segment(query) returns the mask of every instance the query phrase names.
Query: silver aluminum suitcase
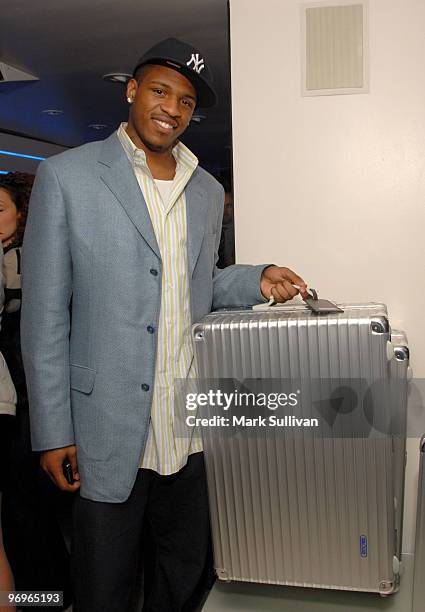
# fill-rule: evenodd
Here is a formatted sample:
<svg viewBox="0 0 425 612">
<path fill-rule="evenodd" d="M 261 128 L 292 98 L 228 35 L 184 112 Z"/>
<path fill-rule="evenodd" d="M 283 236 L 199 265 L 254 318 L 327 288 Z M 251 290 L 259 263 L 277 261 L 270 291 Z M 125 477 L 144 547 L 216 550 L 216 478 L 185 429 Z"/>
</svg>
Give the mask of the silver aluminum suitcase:
<svg viewBox="0 0 425 612">
<path fill-rule="evenodd" d="M 417 514 L 416 523 L 415 549 L 414 560 L 413 606 L 413 612 L 423 612 L 425 605 L 425 434 L 420 441 L 420 462 L 418 486 Z"/>
<path fill-rule="evenodd" d="M 240 427 L 230 435 L 224 427 L 201 427 L 206 465 L 216 572 L 219 579 L 346 590 L 376 592 L 384 596 L 397 590 L 399 581 L 405 458 L 408 352 L 406 339 L 402 332 L 391 332 L 385 306 L 377 304 L 359 305 L 342 304 L 343 312 L 317 316 L 302 305 L 274 307 L 266 311 L 230 311 L 213 313 L 192 328 L 200 389 L 206 391 L 212 381 L 259 379 L 284 380 L 333 379 L 366 381 L 369 386 L 381 380 L 375 399 L 375 418 L 386 423 L 382 435 L 293 435 L 284 428 L 269 428 L 266 435 L 259 431 L 254 434 Z"/>
</svg>

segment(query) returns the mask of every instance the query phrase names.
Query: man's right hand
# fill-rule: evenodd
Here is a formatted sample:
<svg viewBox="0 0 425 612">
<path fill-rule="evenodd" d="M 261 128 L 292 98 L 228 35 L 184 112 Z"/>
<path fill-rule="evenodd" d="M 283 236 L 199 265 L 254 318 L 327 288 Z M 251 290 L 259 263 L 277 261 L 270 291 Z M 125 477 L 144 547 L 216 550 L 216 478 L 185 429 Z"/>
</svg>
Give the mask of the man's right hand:
<svg viewBox="0 0 425 612">
<path fill-rule="evenodd" d="M 57 487 L 64 491 L 71 492 L 75 492 L 80 486 L 77 460 L 76 445 L 46 451 L 42 452 L 40 462 L 41 466 Z M 62 464 L 65 459 L 68 459 L 72 467 L 74 482 L 72 485 L 68 483 L 63 473 L 63 469 Z"/>
</svg>

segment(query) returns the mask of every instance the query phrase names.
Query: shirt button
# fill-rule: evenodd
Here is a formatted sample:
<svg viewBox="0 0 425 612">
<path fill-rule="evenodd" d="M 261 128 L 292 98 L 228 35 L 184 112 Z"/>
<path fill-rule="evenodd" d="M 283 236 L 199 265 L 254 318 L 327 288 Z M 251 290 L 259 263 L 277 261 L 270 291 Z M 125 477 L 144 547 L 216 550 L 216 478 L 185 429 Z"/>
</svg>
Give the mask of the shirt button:
<svg viewBox="0 0 425 612">
<path fill-rule="evenodd" d="M 141 386 L 142 390 L 147 391 L 148 391 L 150 387 L 149 386 L 148 384 L 144 383 Z"/>
<path fill-rule="evenodd" d="M 154 327 L 150 325 L 146 327 L 148 328 L 147 329 L 148 333 L 153 334 L 155 331 Z"/>
<path fill-rule="evenodd" d="M 150 269 L 150 273 L 154 276 L 157 276 L 158 274 L 158 270 L 154 269 Z"/>
</svg>

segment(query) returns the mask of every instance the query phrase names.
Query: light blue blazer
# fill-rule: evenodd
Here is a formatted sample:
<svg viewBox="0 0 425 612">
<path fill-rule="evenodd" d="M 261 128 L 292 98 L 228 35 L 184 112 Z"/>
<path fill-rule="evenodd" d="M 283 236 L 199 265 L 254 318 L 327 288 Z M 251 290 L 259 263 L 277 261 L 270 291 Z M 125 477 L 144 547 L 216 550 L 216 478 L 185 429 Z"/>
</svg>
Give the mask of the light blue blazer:
<svg viewBox="0 0 425 612">
<path fill-rule="evenodd" d="M 124 502 L 132 490 L 147 437 L 154 380 L 157 334 L 147 333 L 148 325 L 157 329 L 161 298 L 162 262 L 147 207 L 132 168 L 115 133 L 104 141 L 87 144 L 51 158 L 40 164 L 31 198 L 23 249 L 22 346 L 30 403 L 33 450 L 46 450 L 76 444 L 82 496 L 94 500 L 110 502 Z M 190 295 L 193 323 L 214 309 L 234 305 L 249 305 L 263 301 L 259 286 L 263 266 L 235 265 L 219 271 L 215 266 L 220 238 L 223 208 L 223 189 L 215 179 L 201 168 L 197 167 L 186 188 Z"/>
</svg>

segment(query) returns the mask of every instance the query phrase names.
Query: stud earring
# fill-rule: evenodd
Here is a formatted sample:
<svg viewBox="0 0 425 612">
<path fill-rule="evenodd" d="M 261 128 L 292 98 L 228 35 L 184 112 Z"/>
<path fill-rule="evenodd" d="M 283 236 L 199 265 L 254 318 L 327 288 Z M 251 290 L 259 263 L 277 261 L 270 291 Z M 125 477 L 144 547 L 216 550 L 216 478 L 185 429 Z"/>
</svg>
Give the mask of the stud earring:
<svg viewBox="0 0 425 612">
<path fill-rule="evenodd" d="M 127 97 L 127 101 L 130 105 L 133 101 L 133 99 L 129 97 Z"/>
</svg>

